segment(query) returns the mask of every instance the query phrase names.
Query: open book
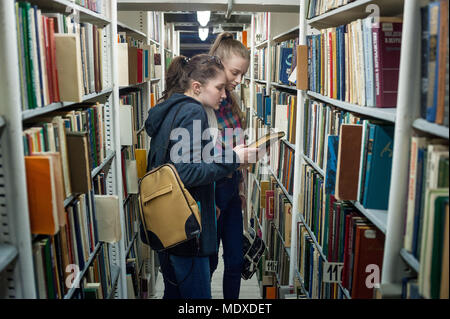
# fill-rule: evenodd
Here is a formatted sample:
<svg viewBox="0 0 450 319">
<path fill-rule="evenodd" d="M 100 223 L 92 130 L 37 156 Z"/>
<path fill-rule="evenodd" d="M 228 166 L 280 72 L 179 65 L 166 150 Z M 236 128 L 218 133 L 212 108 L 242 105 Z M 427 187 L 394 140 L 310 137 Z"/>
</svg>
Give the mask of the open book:
<svg viewBox="0 0 450 319">
<path fill-rule="evenodd" d="M 270 143 L 282 138 L 286 134 L 283 132 L 276 132 L 272 133 L 269 133 L 263 136 L 256 141 L 253 142 L 246 147 L 253 148 L 262 148 L 266 147 L 271 144 Z"/>
</svg>

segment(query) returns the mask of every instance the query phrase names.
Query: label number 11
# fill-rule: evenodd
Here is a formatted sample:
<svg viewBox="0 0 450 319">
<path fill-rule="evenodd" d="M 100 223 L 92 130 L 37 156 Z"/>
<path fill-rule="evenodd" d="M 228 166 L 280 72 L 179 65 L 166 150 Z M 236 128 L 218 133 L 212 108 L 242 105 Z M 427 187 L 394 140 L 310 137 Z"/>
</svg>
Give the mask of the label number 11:
<svg viewBox="0 0 450 319">
<path fill-rule="evenodd" d="M 332 283 L 341 283 L 342 279 L 342 275 L 343 263 L 331 262 L 326 262 L 324 266 L 324 275 L 323 282 Z"/>
</svg>

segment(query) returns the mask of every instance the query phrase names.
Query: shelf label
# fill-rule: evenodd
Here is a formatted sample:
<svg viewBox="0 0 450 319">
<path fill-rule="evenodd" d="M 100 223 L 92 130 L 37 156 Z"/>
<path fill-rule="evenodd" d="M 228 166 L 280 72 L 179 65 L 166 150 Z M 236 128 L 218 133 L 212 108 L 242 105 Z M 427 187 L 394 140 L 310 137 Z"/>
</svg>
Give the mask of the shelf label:
<svg viewBox="0 0 450 319">
<path fill-rule="evenodd" d="M 267 260 L 265 262 L 265 271 L 268 272 L 277 272 L 278 270 L 278 263 L 277 261 Z"/>
<path fill-rule="evenodd" d="M 328 283 L 341 283 L 342 279 L 342 271 L 344 264 L 339 262 L 326 262 L 324 265 L 323 282 Z"/>
</svg>

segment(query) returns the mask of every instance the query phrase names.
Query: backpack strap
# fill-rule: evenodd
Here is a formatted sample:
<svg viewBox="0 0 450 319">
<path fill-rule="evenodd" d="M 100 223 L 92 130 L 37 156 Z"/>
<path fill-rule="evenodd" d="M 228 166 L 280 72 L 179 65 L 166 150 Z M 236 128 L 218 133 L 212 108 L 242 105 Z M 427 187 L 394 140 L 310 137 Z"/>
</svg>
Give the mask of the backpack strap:
<svg viewBox="0 0 450 319">
<path fill-rule="evenodd" d="M 167 140 L 167 141 L 164 148 L 165 150 L 164 157 L 163 155 L 163 160 L 164 162 L 167 156 L 168 148 L 169 145 L 171 132 L 172 132 L 176 117 L 181 109 L 183 105 L 182 103 L 178 108 L 172 120 L 172 122 L 169 134 Z"/>
</svg>

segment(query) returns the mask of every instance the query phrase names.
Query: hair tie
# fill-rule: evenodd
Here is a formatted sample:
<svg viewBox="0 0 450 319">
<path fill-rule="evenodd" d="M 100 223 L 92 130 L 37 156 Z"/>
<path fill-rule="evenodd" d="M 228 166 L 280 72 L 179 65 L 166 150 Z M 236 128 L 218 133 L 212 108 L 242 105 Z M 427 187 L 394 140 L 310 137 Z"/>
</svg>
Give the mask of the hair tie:
<svg viewBox="0 0 450 319">
<path fill-rule="evenodd" d="M 231 34 L 227 34 L 223 36 L 222 39 L 223 40 L 234 39 L 233 35 Z"/>
</svg>

